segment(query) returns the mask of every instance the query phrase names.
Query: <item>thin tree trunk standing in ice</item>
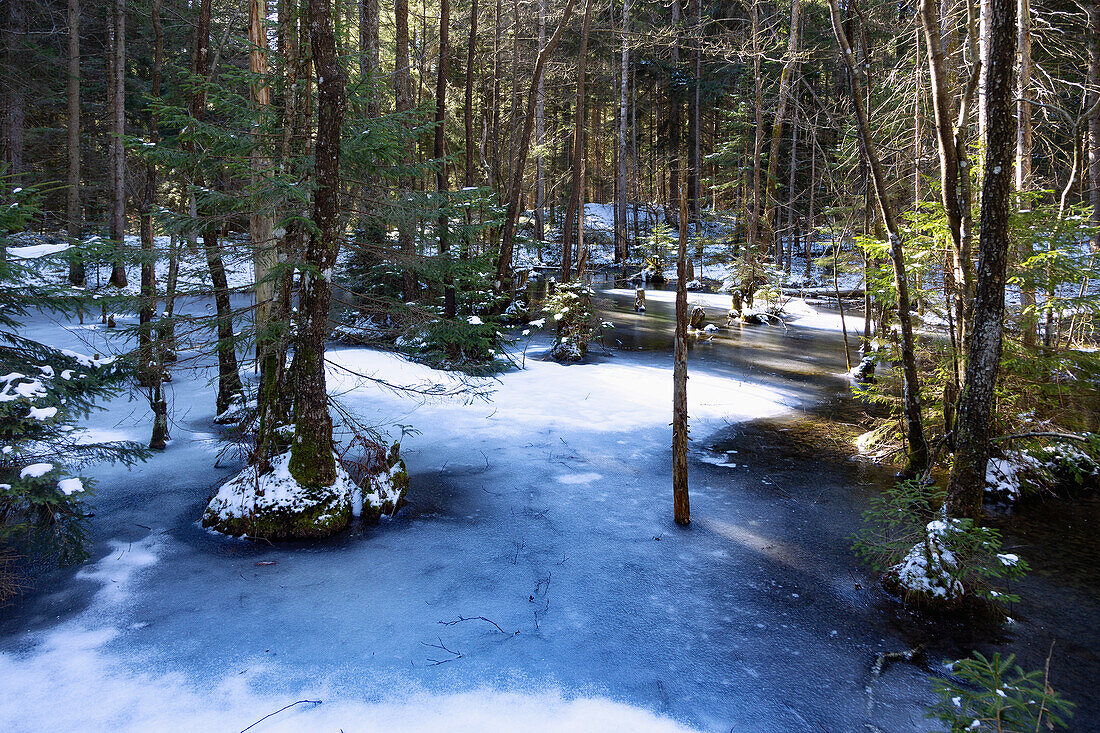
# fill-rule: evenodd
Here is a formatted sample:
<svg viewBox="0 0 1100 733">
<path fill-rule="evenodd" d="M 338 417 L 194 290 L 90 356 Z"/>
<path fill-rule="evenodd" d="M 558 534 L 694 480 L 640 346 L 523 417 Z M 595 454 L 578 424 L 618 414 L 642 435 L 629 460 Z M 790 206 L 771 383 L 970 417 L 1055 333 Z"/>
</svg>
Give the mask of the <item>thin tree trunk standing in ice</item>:
<svg viewBox="0 0 1100 733">
<path fill-rule="evenodd" d="M 537 56 L 517 151 L 517 157 L 512 164 L 512 181 L 506 198 L 507 206 L 504 225 L 496 267 L 496 292 L 511 292 L 513 279 L 512 272 L 512 260 L 514 248 L 514 236 L 518 220 L 525 165 L 527 160 L 534 121 L 538 84 L 544 73 L 546 62 L 558 45 L 561 35 L 571 16 L 575 0 L 566 0 L 566 4 L 559 24 L 547 44 Z"/>
<path fill-rule="evenodd" d="M 1007 261 L 1010 243 L 1009 226 L 1011 169 L 1016 131 L 1012 102 L 1014 95 L 1013 74 L 1016 50 L 1016 0 L 990 0 L 990 45 L 986 95 L 987 150 L 983 176 L 978 274 L 967 367 L 959 406 L 956 445 L 948 491 L 947 510 L 950 516 L 980 518 L 988 458 L 992 409 L 1001 355 Z"/>
<path fill-rule="evenodd" d="M 108 114 L 110 126 L 109 153 L 109 177 L 110 199 L 109 235 L 117 251 L 121 253 L 125 247 L 125 170 L 126 164 L 124 143 L 125 127 L 125 69 L 126 63 L 125 40 L 125 23 L 126 11 L 125 0 L 114 0 L 111 9 L 108 31 L 108 59 L 109 63 L 108 94 Z M 109 283 L 118 288 L 126 287 L 127 282 L 125 264 L 120 257 L 115 257 Z"/>
<path fill-rule="evenodd" d="M 148 398 L 154 417 L 149 449 L 161 450 L 166 447 L 168 436 L 168 411 L 163 389 L 163 360 L 165 344 L 153 327 L 157 307 L 155 269 L 157 260 L 154 242 L 154 214 L 157 204 L 157 170 L 155 164 L 147 161 L 146 165 L 141 220 L 141 244 L 143 257 L 141 267 L 141 303 L 139 315 L 139 380 L 148 390 Z M 164 57 L 164 34 L 161 19 L 162 0 L 153 0 L 151 6 L 151 21 L 154 33 L 154 58 L 151 78 L 150 93 L 153 98 L 160 97 Z M 159 142 L 159 120 L 154 110 L 149 118 L 149 141 L 154 145 Z"/>
<path fill-rule="evenodd" d="M 801 0 L 792 0 L 791 7 L 790 33 L 788 46 L 787 59 L 781 74 L 777 100 L 777 109 L 771 132 L 771 140 L 769 149 L 767 173 L 765 178 L 764 211 L 761 234 L 761 245 L 770 248 L 774 242 L 775 225 L 777 202 L 775 194 L 777 179 L 782 130 L 798 64 L 799 43 L 801 19 Z M 777 258 L 781 265 L 782 254 Z"/>
<path fill-rule="evenodd" d="M 449 53 L 449 37 L 450 7 L 449 0 L 440 0 L 439 39 L 439 53 L 436 98 L 434 149 L 433 155 L 436 160 L 442 161 L 445 154 L 445 138 L 447 73 Z M 445 198 L 448 185 L 446 165 L 441 163 L 436 173 L 436 204 L 439 208 L 437 227 L 440 254 L 446 254 L 449 250 L 449 226 L 447 206 Z M 445 275 L 444 318 L 454 318 L 456 314 L 456 295 L 453 280 L 453 275 L 449 272 Z"/>
<path fill-rule="evenodd" d="M 68 0 L 67 117 L 67 172 L 66 213 L 67 235 L 71 243 L 76 244 L 80 238 L 82 219 L 81 196 L 81 132 L 80 103 L 81 79 L 80 69 L 81 53 L 80 49 L 81 15 L 80 0 Z M 69 274 L 69 284 L 78 287 L 84 287 L 86 283 L 86 271 L 82 255 L 70 259 Z"/>
<path fill-rule="evenodd" d="M 1026 196 L 1033 189 L 1031 157 L 1032 153 L 1032 112 L 1029 100 L 1031 92 L 1031 39 L 1030 0 L 1017 0 L 1017 24 L 1018 64 L 1016 94 L 1017 126 L 1015 185 L 1017 196 L 1016 208 L 1031 208 Z M 1037 342 L 1034 287 L 1026 283 L 1021 288 L 1021 328 L 1024 347 L 1034 348 Z M 1021 236 L 1018 240 L 1018 256 L 1022 264 L 1034 255 L 1031 240 Z"/>
<path fill-rule="evenodd" d="M 465 157 L 464 186 L 468 189 L 475 186 L 475 148 L 473 126 L 473 108 L 474 70 L 477 42 L 478 0 L 472 0 L 466 66 L 464 106 Z M 465 213 L 467 230 L 463 242 L 461 255 L 464 259 L 470 257 L 473 241 L 471 206 L 466 206 Z"/>
<path fill-rule="evenodd" d="M 310 41 L 317 75 L 318 109 L 314 172 L 313 227 L 306 246 L 300 301 L 296 357 L 295 412 L 295 438 L 292 444 L 289 470 L 298 483 L 308 487 L 331 486 L 337 477 L 333 453 L 332 422 L 328 407 L 324 357 L 329 318 L 332 273 L 336 263 L 341 230 L 339 192 L 341 128 L 345 109 L 345 75 L 337 55 L 333 26 L 331 0 L 308 0 L 308 17 Z"/>
<path fill-rule="evenodd" d="M 571 173 L 572 184 L 563 222 L 562 251 L 560 276 L 563 283 L 570 281 L 572 274 L 572 248 L 574 240 L 574 232 L 578 231 L 577 244 L 577 254 L 580 254 L 580 230 L 583 225 L 583 194 L 584 178 L 582 166 L 585 141 L 585 75 L 587 60 L 587 48 L 593 0 L 587 0 L 586 3 L 577 62 L 577 80 L 574 116 Z M 574 230 L 574 218 L 579 220 Z"/>
<path fill-rule="evenodd" d="M 673 412 L 673 479 L 674 521 L 681 526 L 690 525 L 690 512 L 688 486 L 687 445 L 689 438 L 687 402 L 687 343 L 688 311 L 686 282 L 687 278 L 687 268 L 688 208 L 686 187 L 682 184 L 682 168 L 678 166 L 680 172 L 674 182 L 676 190 L 675 194 L 679 200 L 679 228 L 677 266 L 677 283 L 675 307 L 676 322 L 675 326 Z"/>
<path fill-rule="evenodd" d="M 257 198 L 250 219 L 250 241 L 254 272 L 254 325 L 256 345 L 256 357 L 260 379 L 257 398 L 258 424 L 255 459 L 262 469 L 267 469 L 279 393 L 279 370 L 276 328 L 276 270 L 278 258 L 274 233 L 273 216 L 266 203 L 269 197 L 264 190 L 271 178 L 273 162 L 268 154 L 261 127 L 256 127 L 256 138 L 250 159 L 253 191 Z M 250 72 L 254 75 L 251 91 L 258 124 L 267 116 L 271 102 L 268 82 L 267 41 L 266 30 L 267 0 L 250 0 L 248 35 L 250 46 Z"/>
<path fill-rule="evenodd" d="M 1093 0 L 1089 7 L 1089 51 L 1088 78 L 1090 91 L 1090 107 L 1092 114 L 1089 120 L 1089 149 L 1088 153 L 1089 167 L 1090 199 L 1092 206 L 1092 225 L 1098 229 L 1092 234 L 1091 246 L 1093 253 L 1100 253 L 1100 104 L 1096 104 L 1100 99 L 1100 0 Z"/>
<path fill-rule="evenodd" d="M 837 0 L 829 0 L 833 30 L 844 61 L 851 88 L 851 96 L 856 115 L 856 122 L 870 170 L 872 183 L 882 219 L 888 233 L 897 297 L 898 318 L 901 331 L 901 352 L 904 382 L 904 412 L 909 450 L 907 473 L 918 474 L 927 468 L 930 458 L 921 412 L 920 389 L 910 309 L 910 301 L 903 252 L 904 244 L 894 209 L 889 197 L 881 164 L 870 131 L 864 100 L 864 94 L 856 63 L 844 31 Z"/>
<path fill-rule="evenodd" d="M 628 160 L 627 141 L 628 120 L 627 115 L 629 69 L 629 34 L 630 0 L 623 0 L 622 21 L 622 36 L 620 78 L 619 120 L 618 133 L 617 182 L 615 248 L 616 253 L 625 268 L 628 254 L 627 233 L 627 164 Z"/>
<path fill-rule="evenodd" d="M 395 67 L 393 80 L 395 96 L 395 111 L 399 114 L 411 112 L 412 108 L 411 74 L 409 56 L 408 0 L 395 0 L 394 7 L 395 33 Z M 415 226 L 410 208 L 406 206 L 397 212 L 398 220 L 398 245 L 403 263 L 403 296 L 406 301 L 413 301 L 419 296 L 419 287 L 414 267 L 416 257 Z M 413 186 L 413 180 L 409 179 L 399 183 L 399 190 L 402 197 L 407 198 Z"/>
<path fill-rule="evenodd" d="M 213 287 L 216 311 L 217 351 L 219 366 L 218 391 L 216 401 L 217 413 L 222 414 L 243 391 L 238 371 L 231 308 L 227 278 L 218 240 L 218 229 L 214 223 L 207 221 L 202 232 L 203 248 Z M 190 113 L 193 125 L 201 124 L 205 116 L 206 98 L 205 88 L 210 70 L 210 39 L 212 0 L 201 0 L 197 25 L 192 68 L 196 86 L 190 100 Z M 204 179 L 201 161 L 195 161 L 195 171 L 193 183 L 196 188 L 202 188 Z M 200 155 L 193 145 L 188 145 L 188 152 L 195 156 Z"/>
</svg>

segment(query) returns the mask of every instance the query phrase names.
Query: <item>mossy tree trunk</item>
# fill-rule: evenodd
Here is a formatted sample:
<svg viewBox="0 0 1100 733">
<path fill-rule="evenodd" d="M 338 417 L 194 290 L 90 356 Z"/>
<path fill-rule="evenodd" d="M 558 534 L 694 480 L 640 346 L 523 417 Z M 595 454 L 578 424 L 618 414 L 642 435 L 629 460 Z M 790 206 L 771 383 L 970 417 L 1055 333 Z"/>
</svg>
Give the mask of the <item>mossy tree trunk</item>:
<svg viewBox="0 0 1100 733">
<path fill-rule="evenodd" d="M 1014 96 L 1013 73 L 1016 49 L 1016 0 L 990 0 L 990 47 L 986 91 L 987 146 L 980 217 L 980 241 L 977 286 L 973 315 L 973 330 L 969 341 L 967 366 L 959 410 L 956 448 L 948 492 L 947 508 L 949 515 L 979 519 L 988 459 L 992 409 L 1001 355 L 1007 260 L 1009 245 L 1010 185 L 1016 129 L 1012 105 Z"/>
<path fill-rule="evenodd" d="M 295 439 L 292 445 L 289 470 L 298 483 L 308 487 L 331 486 L 337 478 L 333 454 L 332 423 L 328 408 L 324 365 L 325 339 L 327 335 L 332 272 L 336 262 L 340 232 L 339 179 L 341 127 L 344 115 L 346 78 L 337 56 L 333 25 L 331 0 L 310 0 L 308 7 L 309 34 L 318 80 L 318 116 L 314 170 L 315 188 L 313 214 L 314 227 L 307 242 L 300 299 L 296 365 Z"/>
</svg>

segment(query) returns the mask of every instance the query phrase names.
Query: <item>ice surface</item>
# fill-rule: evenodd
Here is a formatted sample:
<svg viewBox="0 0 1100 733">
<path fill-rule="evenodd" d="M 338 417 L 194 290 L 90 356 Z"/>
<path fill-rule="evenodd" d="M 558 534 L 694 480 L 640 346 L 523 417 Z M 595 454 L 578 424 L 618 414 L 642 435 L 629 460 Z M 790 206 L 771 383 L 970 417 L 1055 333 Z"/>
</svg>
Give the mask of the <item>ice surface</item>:
<svg viewBox="0 0 1100 733">
<path fill-rule="evenodd" d="M 843 468 L 810 481 L 808 501 L 782 502 L 773 483 L 792 493 L 798 487 L 747 467 L 711 467 L 689 454 L 693 526 L 680 530 L 671 520 L 670 458 L 671 357 L 666 353 L 622 351 L 571 367 L 540 361 L 529 350 L 526 370 L 502 375 L 488 401 L 398 394 L 375 379 L 412 386 L 450 377 L 390 354 L 349 348 L 329 352 L 332 393 L 365 421 L 382 426 L 412 425 L 401 446 L 411 477 L 410 504 L 395 517 L 326 542 L 272 546 L 208 534 L 196 522 L 216 488 L 242 469 L 232 453 L 219 457 L 213 440 L 212 358 L 195 357 L 166 387 L 173 410 L 173 444 L 140 467 L 92 466 L 87 474 L 96 479 L 93 564 L 50 576 L 0 626 L 0 699 L 21 701 L 0 707 L 0 730 L 238 730 L 296 700 L 324 700 L 320 706 L 299 705 L 266 721 L 255 730 L 501 731 L 708 730 L 774 731 L 863 729 L 868 644 L 907 648 L 877 607 L 872 583 L 851 557 L 846 539 L 858 517 Z M 777 356 L 761 349 L 757 372 L 738 372 L 727 363 L 735 351 L 719 346 L 690 358 L 689 402 L 695 439 L 749 418 L 778 415 L 813 402 L 804 382 L 783 376 Z M 873 722 L 885 731 L 923 731 L 922 706 L 932 695 L 922 671 L 898 665 L 879 684 Z M 122 395 L 86 423 L 93 435 L 148 439 L 148 407 Z M 104 331 L 74 331 L 45 318 L 28 327 L 39 340 L 89 353 L 114 354 Z M 657 323 L 659 303 L 644 323 Z"/>
</svg>

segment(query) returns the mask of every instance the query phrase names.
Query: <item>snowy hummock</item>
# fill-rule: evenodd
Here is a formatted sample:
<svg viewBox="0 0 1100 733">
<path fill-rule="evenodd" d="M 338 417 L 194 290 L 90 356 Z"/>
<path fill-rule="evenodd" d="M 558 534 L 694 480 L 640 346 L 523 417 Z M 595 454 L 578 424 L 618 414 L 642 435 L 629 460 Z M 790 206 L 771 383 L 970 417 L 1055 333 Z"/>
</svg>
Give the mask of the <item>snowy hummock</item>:
<svg viewBox="0 0 1100 733">
<path fill-rule="evenodd" d="M 964 591 L 962 583 L 951 574 L 957 567 L 956 557 L 947 547 L 947 536 L 957 531 L 957 520 L 941 519 L 927 523 L 925 530 L 925 540 L 915 545 L 900 563 L 891 568 L 890 574 L 895 577 L 900 590 L 905 593 L 917 595 L 923 599 L 938 602 L 949 602 L 962 598 Z"/>
<path fill-rule="evenodd" d="M 276 538 L 306 537 L 329 534 L 344 528 L 352 517 L 358 518 L 366 507 L 372 516 L 392 514 L 401 500 L 403 490 L 397 477 L 405 469 L 400 462 L 380 475 L 370 477 L 370 487 L 360 487 L 352 478 L 335 454 L 336 476 L 334 483 L 324 487 L 307 487 L 298 482 L 290 472 L 291 451 L 287 451 L 273 458 L 271 471 L 258 475 L 257 466 L 249 466 L 223 485 L 208 505 L 203 517 L 203 525 L 229 534 L 245 534 Z"/>
<path fill-rule="evenodd" d="M 60 243 L 58 244 L 40 244 L 8 248 L 7 251 L 10 255 L 23 259 L 36 259 L 56 254 L 68 249 L 72 246 L 67 243 Z"/>
</svg>

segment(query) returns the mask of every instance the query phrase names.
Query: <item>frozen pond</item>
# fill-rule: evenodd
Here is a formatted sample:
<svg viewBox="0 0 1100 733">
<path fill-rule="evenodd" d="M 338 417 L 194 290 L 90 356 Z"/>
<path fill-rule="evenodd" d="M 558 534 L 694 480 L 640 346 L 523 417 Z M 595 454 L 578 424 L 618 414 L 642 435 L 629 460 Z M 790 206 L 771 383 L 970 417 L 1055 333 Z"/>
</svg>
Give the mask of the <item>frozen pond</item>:
<svg viewBox="0 0 1100 733">
<path fill-rule="evenodd" d="M 46 574 L 0 621 L 0 730 L 240 730 L 286 705 L 304 700 L 250 730 L 493 730 L 924 731 L 924 706 L 934 701 L 928 672 L 912 665 L 891 664 L 879 678 L 869 671 L 878 654 L 912 646 L 870 573 L 856 563 L 849 549 L 863 497 L 883 476 L 823 452 L 798 463 L 751 420 L 774 417 L 773 426 L 837 401 L 846 389 L 840 334 L 819 322 L 751 328 L 696 346 L 690 357 L 692 526 L 682 530 L 672 522 L 670 462 L 671 365 L 667 302 L 651 296 L 649 315 L 635 316 L 630 293 L 606 293 L 611 349 L 580 365 L 565 367 L 532 359 L 547 343 L 538 337 L 528 351 L 528 370 L 502 375 L 489 401 L 424 401 L 391 392 L 358 375 L 377 375 L 407 385 L 439 374 L 376 351 L 334 348 L 330 388 L 370 423 L 413 426 L 402 444 L 412 479 L 411 503 L 394 518 L 323 543 L 273 546 L 211 535 L 195 523 L 212 492 L 241 466 L 231 455 L 219 457 L 208 369 L 181 371 L 170 387 L 176 422 L 168 451 L 133 469 L 98 467 L 93 557 L 86 566 Z M 101 433 L 147 440 L 150 420 L 145 403 L 120 399 L 92 419 Z M 100 332 L 41 320 L 28 334 L 59 346 L 76 346 Z"/>
</svg>

